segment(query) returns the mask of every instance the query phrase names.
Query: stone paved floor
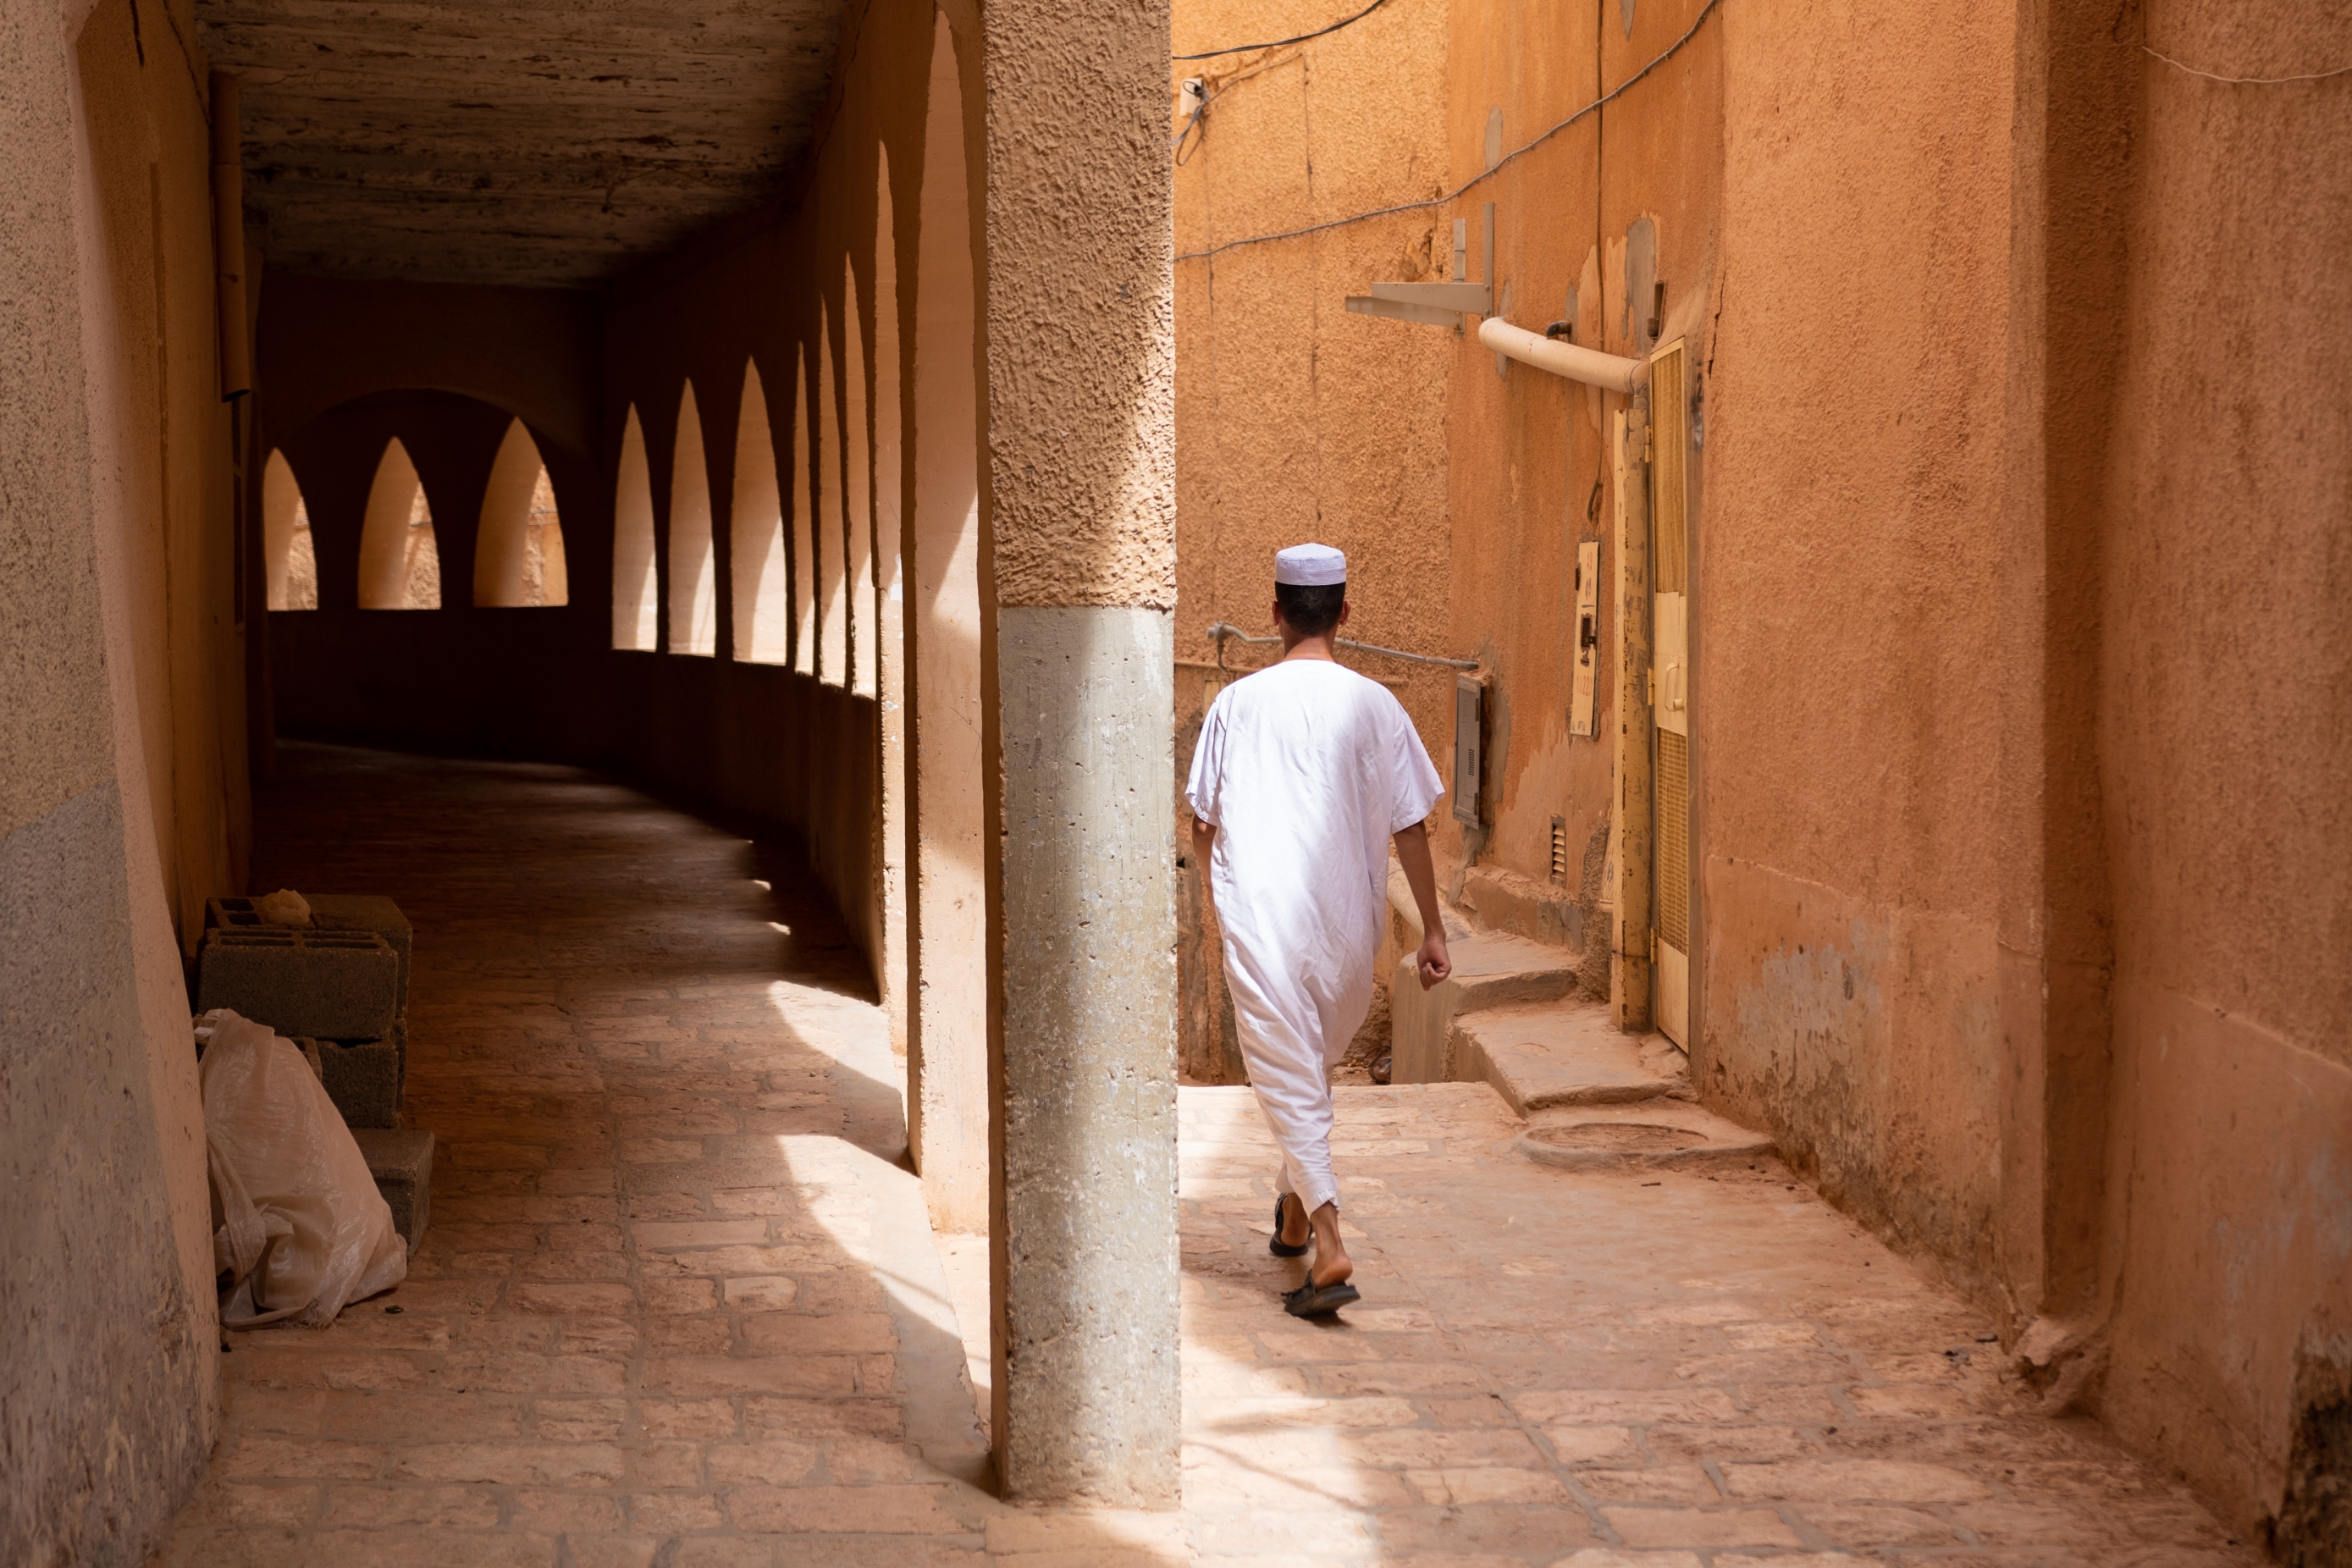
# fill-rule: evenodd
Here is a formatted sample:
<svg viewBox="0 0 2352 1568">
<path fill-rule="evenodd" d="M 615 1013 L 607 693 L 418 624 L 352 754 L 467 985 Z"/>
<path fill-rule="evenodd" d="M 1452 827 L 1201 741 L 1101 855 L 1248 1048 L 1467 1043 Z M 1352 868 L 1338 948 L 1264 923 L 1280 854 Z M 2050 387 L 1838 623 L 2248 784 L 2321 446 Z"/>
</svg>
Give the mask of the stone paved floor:
<svg viewBox="0 0 2352 1568">
<path fill-rule="evenodd" d="M 1679 1568 L 1900 1562 L 2179 1565 L 2252 1561 L 2189 1495 L 2121 1455 L 2086 1423 L 2040 1420 L 2010 1404 L 1977 1319 L 1771 1165 L 1710 1177 L 1566 1174 L 1511 1156 L 1512 1117 L 1483 1086 L 1343 1089 L 1337 1154 L 1366 1304 L 1333 1325 L 1297 1324 L 1275 1301 L 1297 1269 L 1265 1254 L 1270 1148 L 1244 1090 L 1184 1090 L 1186 1509 L 1177 1516 L 1027 1512 L 993 1500 L 956 1301 L 971 1298 L 970 1247 L 936 1247 L 903 1155 L 898 1069 L 854 953 L 792 859 L 581 773 L 296 747 L 264 810 L 256 885 L 390 892 L 417 924 L 410 1118 L 441 1135 L 430 1231 L 409 1281 L 321 1330 L 231 1335 L 223 1442 L 163 1560 L 173 1564 L 630 1565 L 1310 1563 Z"/>
</svg>

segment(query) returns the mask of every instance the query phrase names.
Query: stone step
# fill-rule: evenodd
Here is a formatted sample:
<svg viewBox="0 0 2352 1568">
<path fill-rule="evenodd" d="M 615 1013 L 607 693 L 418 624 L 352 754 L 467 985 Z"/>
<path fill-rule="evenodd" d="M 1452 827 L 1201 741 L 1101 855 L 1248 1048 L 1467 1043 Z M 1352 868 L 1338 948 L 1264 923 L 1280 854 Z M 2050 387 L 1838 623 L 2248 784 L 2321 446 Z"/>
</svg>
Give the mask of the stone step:
<svg viewBox="0 0 2352 1568">
<path fill-rule="evenodd" d="M 1512 934 L 1459 929 L 1448 911 L 1448 945 L 1454 971 L 1448 979 L 1425 992 L 1420 986 L 1411 947 L 1402 954 L 1391 977 L 1392 1083 L 1475 1081 L 1477 1077 L 1452 1060 L 1450 1047 L 1457 1017 L 1528 1003 L 1560 1003 L 1579 994 L 1581 960 L 1570 951 Z M 1411 931 L 1415 948 L 1420 939 L 1416 926 Z"/>
<path fill-rule="evenodd" d="M 1661 1035 L 1630 1036 L 1617 1029 L 1605 1005 L 1573 1001 L 1542 1005 L 1516 1005 L 1457 1016 L 1447 1056 L 1454 1079 L 1489 1081 L 1522 1117 L 1552 1107 L 1622 1103 L 1690 1096 L 1683 1054 Z"/>
<path fill-rule="evenodd" d="M 1663 1099 L 1627 1104 L 1565 1108 L 1538 1112 L 1513 1144 L 1519 1156 L 1538 1164 L 1579 1171 L 1634 1170 L 1753 1163 L 1776 1152 L 1773 1140 L 1690 1103 Z"/>
<path fill-rule="evenodd" d="M 430 1181 L 436 1138 L 430 1131 L 409 1129 L 352 1129 L 352 1135 L 367 1162 L 371 1174 L 390 1208 L 396 1231 L 403 1237 L 412 1256 L 429 1222 Z"/>
</svg>

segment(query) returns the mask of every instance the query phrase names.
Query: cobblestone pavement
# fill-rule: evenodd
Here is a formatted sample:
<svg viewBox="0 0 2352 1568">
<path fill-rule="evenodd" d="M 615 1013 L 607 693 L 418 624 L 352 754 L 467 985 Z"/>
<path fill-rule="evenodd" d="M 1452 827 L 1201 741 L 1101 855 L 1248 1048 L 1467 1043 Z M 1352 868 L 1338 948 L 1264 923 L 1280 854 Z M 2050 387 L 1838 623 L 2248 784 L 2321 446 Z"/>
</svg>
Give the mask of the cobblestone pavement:
<svg viewBox="0 0 2352 1568">
<path fill-rule="evenodd" d="M 2119 1453 L 2093 1426 L 2023 1415 L 2002 1387 L 1979 1321 L 1770 1164 L 1709 1176 L 1576 1175 L 1517 1161 L 1509 1111 L 1483 1086 L 1342 1089 L 1337 1155 L 1365 1305 L 1326 1326 L 1285 1318 L 1276 1299 L 1299 1268 L 1266 1255 L 1272 1152 L 1244 1089 L 1183 1091 L 1186 1508 L 1176 1516 L 1031 1511 L 994 1500 L 954 1299 L 970 1294 L 970 1247 L 949 1247 L 963 1289 L 951 1291 L 904 1155 L 898 1068 L 856 956 L 795 860 L 586 773 L 299 747 L 263 801 L 256 887 L 388 892 L 416 923 L 409 1120 L 440 1135 L 430 1229 L 407 1282 L 320 1330 L 229 1335 L 222 1442 L 163 1560 L 172 1564 L 628 1565 L 1311 1563 L 1680 1568 L 1871 1561 L 2168 1565 L 2252 1561 L 2190 1496 Z"/>
</svg>

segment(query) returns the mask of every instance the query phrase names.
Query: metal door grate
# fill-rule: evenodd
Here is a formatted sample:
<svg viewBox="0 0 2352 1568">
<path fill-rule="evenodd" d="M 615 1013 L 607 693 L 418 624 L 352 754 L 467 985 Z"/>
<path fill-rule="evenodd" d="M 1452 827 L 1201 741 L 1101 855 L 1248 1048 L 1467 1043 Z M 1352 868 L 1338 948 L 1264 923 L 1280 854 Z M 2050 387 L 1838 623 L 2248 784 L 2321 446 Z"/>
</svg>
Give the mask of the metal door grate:
<svg viewBox="0 0 2352 1568">
<path fill-rule="evenodd" d="M 1650 399 L 1654 473 L 1653 510 L 1654 561 L 1653 589 L 1659 594 L 1687 593 L 1687 546 L 1686 483 L 1688 422 L 1686 357 L 1683 342 L 1679 340 L 1656 353 L 1651 360 Z"/>
<path fill-rule="evenodd" d="M 1685 955 L 1689 951 L 1689 901 L 1688 826 L 1690 810 L 1687 736 L 1663 730 L 1657 733 L 1657 928 L 1662 941 Z"/>
</svg>

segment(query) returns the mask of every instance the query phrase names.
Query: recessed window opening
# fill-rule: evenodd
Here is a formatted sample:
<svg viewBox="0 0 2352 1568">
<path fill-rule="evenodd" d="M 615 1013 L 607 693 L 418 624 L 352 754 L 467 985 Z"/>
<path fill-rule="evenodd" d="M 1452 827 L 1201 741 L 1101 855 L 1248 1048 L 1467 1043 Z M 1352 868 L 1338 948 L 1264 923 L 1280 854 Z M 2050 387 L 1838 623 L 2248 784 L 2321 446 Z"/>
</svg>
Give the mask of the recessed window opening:
<svg viewBox="0 0 2352 1568">
<path fill-rule="evenodd" d="M 360 551 L 359 606 L 363 609 L 436 609 L 441 605 L 439 554 L 428 501 L 416 471 L 402 442 L 396 437 L 388 442 L 373 482 L 364 515 Z"/>
<path fill-rule="evenodd" d="M 813 498 L 814 483 L 811 449 L 809 413 L 812 399 L 807 386 L 805 348 L 796 348 L 793 384 L 794 405 L 792 574 L 794 611 L 793 668 L 803 674 L 815 673 L 814 507 Z"/>
<path fill-rule="evenodd" d="M 485 607 L 554 607 L 568 604 L 568 579 L 561 525 L 551 480 L 538 447 L 521 419 L 512 421 L 497 454 L 484 496 L 477 538 L 473 594 L 474 605 Z"/>
<path fill-rule="evenodd" d="M 819 484 L 817 517 L 822 534 L 817 546 L 818 580 L 822 597 L 822 640 L 819 657 L 819 677 L 825 684 L 845 685 L 847 642 L 847 609 L 844 571 L 845 531 L 843 512 L 843 461 L 835 379 L 827 310 L 819 304 L 815 468 Z"/>
<path fill-rule="evenodd" d="M 778 664 L 790 663 L 791 593 L 772 436 L 763 386 L 755 363 L 747 362 L 739 422 L 730 523 L 733 617 L 732 654 L 737 660 Z"/>
<path fill-rule="evenodd" d="M 656 595 L 652 497 L 643 437 L 637 412 L 632 405 L 627 411 L 619 459 L 614 508 L 612 646 L 617 649 L 652 651 L 656 645 L 658 608 Z"/>
<path fill-rule="evenodd" d="M 862 696 L 877 694 L 875 645 L 871 464 L 866 370 L 857 282 L 853 261 L 845 257 L 844 290 L 845 418 L 845 509 L 848 601 L 849 685 Z"/>
<path fill-rule="evenodd" d="M 274 449 L 265 463 L 263 512 L 267 606 L 270 610 L 314 610 L 319 606 L 315 550 L 305 501 L 292 470 L 281 452 Z"/>
<path fill-rule="evenodd" d="M 715 655 L 717 639 L 715 565 L 713 559 L 709 481 L 701 425 L 691 381 L 683 389 L 675 440 L 669 524 L 670 652 L 704 657 Z"/>
</svg>

